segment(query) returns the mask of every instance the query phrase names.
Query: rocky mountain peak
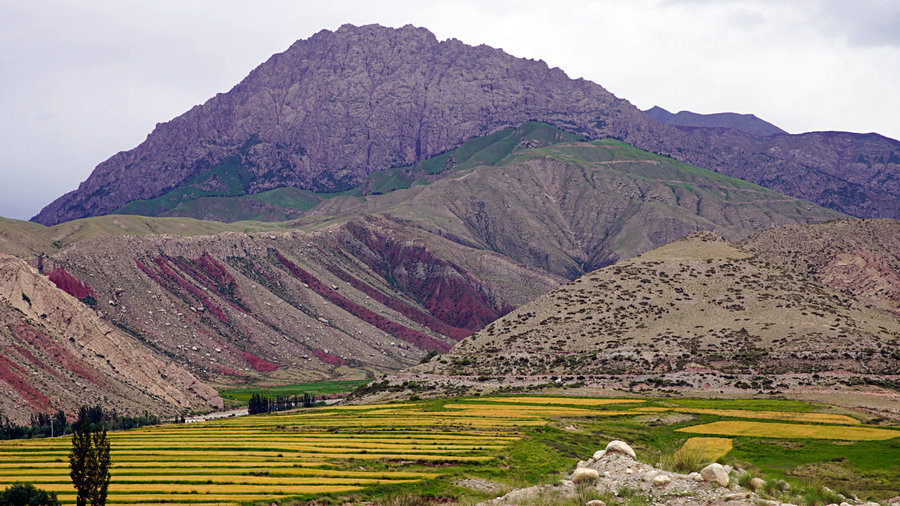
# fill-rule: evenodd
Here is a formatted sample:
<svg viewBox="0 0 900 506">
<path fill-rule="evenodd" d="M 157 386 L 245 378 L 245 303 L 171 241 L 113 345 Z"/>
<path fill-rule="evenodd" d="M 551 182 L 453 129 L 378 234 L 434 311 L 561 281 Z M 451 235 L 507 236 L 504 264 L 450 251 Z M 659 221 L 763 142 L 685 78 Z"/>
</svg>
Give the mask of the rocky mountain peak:
<svg viewBox="0 0 900 506">
<path fill-rule="evenodd" d="M 255 194 L 284 186 L 319 192 L 342 191 L 363 183 L 368 175 L 379 170 L 407 166 L 459 146 L 462 142 L 534 119 L 589 138 L 615 137 L 634 146 L 737 177 L 859 217 L 900 217 L 900 185 L 896 170 L 900 164 L 900 142 L 845 133 L 754 136 L 729 123 L 716 128 L 685 128 L 662 124 L 592 81 L 570 79 L 560 68 L 550 68 L 544 61 L 519 58 L 487 45 L 471 46 L 454 39 L 440 41 L 426 29 L 408 25 L 401 28 L 344 25 L 335 31 L 323 30 L 265 61 L 232 89 L 157 127 L 139 146 L 106 159 L 78 188 L 50 204 L 32 219 L 46 225 L 115 212 L 130 202 L 157 198 L 182 185 L 203 180 L 205 195 Z"/>
</svg>

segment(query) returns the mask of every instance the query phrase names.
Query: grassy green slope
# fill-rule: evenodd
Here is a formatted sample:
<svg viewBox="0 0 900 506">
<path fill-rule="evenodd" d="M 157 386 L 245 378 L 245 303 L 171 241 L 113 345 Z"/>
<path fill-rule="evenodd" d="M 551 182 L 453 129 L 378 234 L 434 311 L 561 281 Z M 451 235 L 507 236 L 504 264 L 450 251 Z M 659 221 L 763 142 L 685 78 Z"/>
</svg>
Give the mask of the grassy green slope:
<svg viewBox="0 0 900 506">
<path fill-rule="evenodd" d="M 130 202 L 116 211 L 117 214 L 129 214 L 149 216 L 158 216 L 186 202 L 205 197 L 228 197 L 241 195 L 245 192 L 252 175 L 246 167 L 242 165 L 240 157 L 235 155 L 227 158 L 222 162 L 203 174 L 194 178 L 185 184 L 175 188 L 164 194 L 152 199 L 143 199 Z"/>
<path fill-rule="evenodd" d="M 503 253 L 517 260 L 570 278 L 590 270 L 656 247 L 698 230 L 713 230 L 731 239 L 743 238 L 755 230 L 777 225 L 814 223 L 841 217 L 839 213 L 733 178 L 647 153 L 616 140 L 572 142 L 516 151 L 494 166 L 482 166 L 460 171 L 430 185 L 401 196 L 384 195 L 351 202 L 338 200 L 321 204 L 320 212 L 382 212 L 417 223 L 423 228 L 454 236 L 467 242 Z"/>
<path fill-rule="evenodd" d="M 555 143 L 577 140 L 575 136 L 543 123 L 528 122 L 516 128 L 506 128 L 486 136 L 471 139 L 454 149 L 427 159 L 411 166 L 399 167 L 372 173 L 366 183 L 348 191 L 331 194 L 319 194 L 294 188 L 279 188 L 251 195 L 245 194 L 252 175 L 237 156 L 233 156 L 194 179 L 154 199 L 138 200 L 121 207 L 115 213 L 148 216 L 190 217 L 228 222 L 241 220 L 282 221 L 297 218 L 326 199 L 336 196 L 351 196 L 378 195 L 429 183 L 453 172 L 481 165 L 494 165 L 516 150 L 547 146 Z"/>
</svg>

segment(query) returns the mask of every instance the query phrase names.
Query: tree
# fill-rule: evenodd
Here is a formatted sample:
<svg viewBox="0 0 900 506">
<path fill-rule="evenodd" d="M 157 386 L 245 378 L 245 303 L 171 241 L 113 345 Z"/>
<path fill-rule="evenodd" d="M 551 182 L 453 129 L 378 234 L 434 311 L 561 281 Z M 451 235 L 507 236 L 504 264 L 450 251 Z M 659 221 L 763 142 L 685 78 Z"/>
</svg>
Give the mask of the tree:
<svg viewBox="0 0 900 506">
<path fill-rule="evenodd" d="M 92 506 L 104 506 L 110 479 L 110 446 L 105 427 L 102 422 L 91 423 L 90 418 L 83 408 L 75 425 L 72 440 L 72 449 L 69 456 L 70 464 L 70 476 L 77 491 L 76 501 L 78 506 L 85 506 L 89 500 Z"/>
<path fill-rule="evenodd" d="M 30 483 L 14 483 L 0 494 L 0 505 L 9 506 L 60 506 L 56 494 L 39 489 Z"/>
</svg>

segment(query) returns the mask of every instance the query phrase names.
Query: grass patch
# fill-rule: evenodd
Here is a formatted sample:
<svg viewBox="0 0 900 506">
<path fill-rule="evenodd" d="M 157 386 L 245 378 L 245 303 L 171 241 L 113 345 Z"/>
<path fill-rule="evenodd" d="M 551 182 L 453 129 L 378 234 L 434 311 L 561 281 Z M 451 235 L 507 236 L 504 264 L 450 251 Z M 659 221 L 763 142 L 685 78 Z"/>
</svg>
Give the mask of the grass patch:
<svg viewBox="0 0 900 506">
<path fill-rule="evenodd" d="M 221 390 L 220 395 L 221 397 L 241 402 L 246 405 L 253 394 L 261 394 L 269 397 L 302 395 L 306 393 L 316 396 L 328 395 L 351 392 L 360 386 L 367 384 L 371 380 L 365 379 L 359 380 L 346 380 L 322 381 L 291 385 L 273 386 L 269 387 L 261 386 Z"/>
</svg>

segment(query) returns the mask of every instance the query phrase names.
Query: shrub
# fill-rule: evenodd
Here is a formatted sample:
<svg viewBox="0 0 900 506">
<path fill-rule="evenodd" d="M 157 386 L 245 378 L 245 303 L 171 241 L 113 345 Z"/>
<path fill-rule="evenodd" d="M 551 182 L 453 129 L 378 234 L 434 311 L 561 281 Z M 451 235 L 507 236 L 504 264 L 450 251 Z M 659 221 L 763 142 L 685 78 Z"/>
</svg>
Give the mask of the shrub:
<svg viewBox="0 0 900 506">
<path fill-rule="evenodd" d="M 14 483 L 0 494 L 0 505 L 17 506 L 58 506 L 59 504 L 56 494 L 39 489 L 30 483 Z"/>
</svg>

